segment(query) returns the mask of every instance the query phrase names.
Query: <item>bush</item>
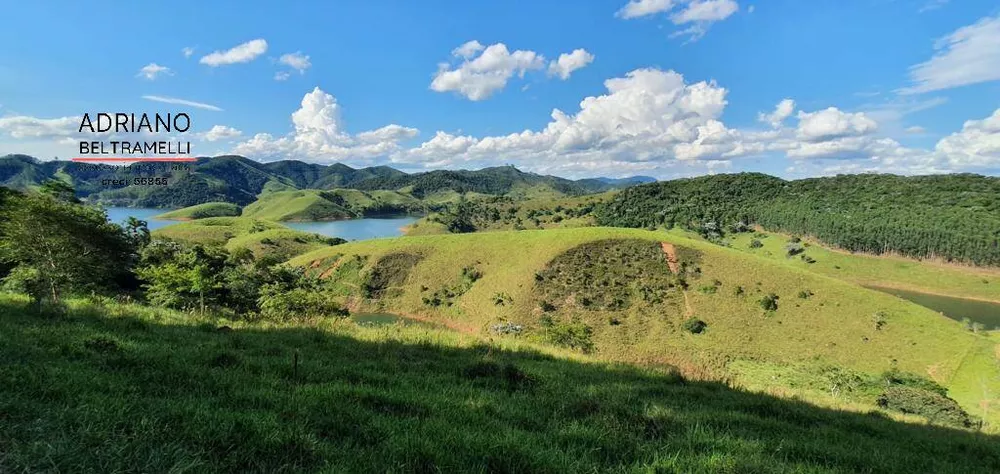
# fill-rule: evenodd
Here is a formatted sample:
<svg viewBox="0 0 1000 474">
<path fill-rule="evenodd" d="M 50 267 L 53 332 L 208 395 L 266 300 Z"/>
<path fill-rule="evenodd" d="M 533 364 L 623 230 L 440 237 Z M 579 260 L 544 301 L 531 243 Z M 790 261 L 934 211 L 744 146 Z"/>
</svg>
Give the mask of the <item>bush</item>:
<svg viewBox="0 0 1000 474">
<path fill-rule="evenodd" d="M 303 318 L 328 317 L 345 317 L 349 315 L 347 311 L 334 302 L 330 295 L 316 289 L 297 287 L 289 290 L 281 285 L 267 285 L 261 290 L 260 305 L 260 315 L 262 319 L 284 321 Z"/>
<path fill-rule="evenodd" d="M 930 390 L 905 386 L 891 386 L 877 398 L 878 405 L 885 409 L 921 416 L 926 418 L 932 423 L 961 428 L 972 428 L 978 423 L 952 399 Z"/>
<path fill-rule="evenodd" d="M 703 293 L 708 295 L 715 294 L 717 291 L 717 286 L 707 285 L 699 288 L 699 291 Z"/>
<path fill-rule="evenodd" d="M 591 327 L 580 321 L 574 321 L 567 323 L 557 322 L 550 319 L 548 324 L 545 328 L 545 338 L 550 342 L 556 345 L 580 350 L 586 353 L 593 349 L 593 343 L 591 339 L 593 331 Z"/>
<path fill-rule="evenodd" d="M 774 293 L 770 293 L 759 300 L 759 306 L 766 311 L 776 311 L 778 308 L 778 302 L 779 296 Z"/>
<path fill-rule="evenodd" d="M 699 319 L 695 318 L 690 318 L 682 324 L 683 329 L 693 334 L 701 334 L 707 327 L 707 323 Z"/>
<path fill-rule="evenodd" d="M 798 298 L 803 299 L 807 299 L 814 295 L 814 294 L 811 290 L 805 289 L 807 290 L 803 290 L 798 293 Z"/>
<path fill-rule="evenodd" d="M 749 243 L 749 248 L 754 249 L 762 248 L 763 247 L 763 243 L 759 240 L 758 239 L 754 239 Z"/>
<path fill-rule="evenodd" d="M 792 257 L 801 254 L 805 249 L 801 244 L 797 243 L 791 243 L 785 246 L 787 256 Z"/>
<path fill-rule="evenodd" d="M 872 321 L 874 324 L 876 330 L 880 330 L 884 327 L 887 322 L 887 318 L 888 314 L 884 311 L 879 310 L 872 315 Z"/>
</svg>

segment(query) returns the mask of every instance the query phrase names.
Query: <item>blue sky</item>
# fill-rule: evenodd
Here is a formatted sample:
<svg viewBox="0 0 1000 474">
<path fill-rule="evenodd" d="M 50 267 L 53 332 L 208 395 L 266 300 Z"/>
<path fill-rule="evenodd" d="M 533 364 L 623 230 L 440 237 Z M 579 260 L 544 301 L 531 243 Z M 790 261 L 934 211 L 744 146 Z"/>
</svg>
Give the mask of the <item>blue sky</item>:
<svg viewBox="0 0 1000 474">
<path fill-rule="evenodd" d="M 386 164 L 407 170 L 480 167 L 511 163 L 528 170 L 574 177 L 644 174 L 667 177 L 754 170 L 790 177 L 877 170 L 910 174 L 963 171 L 1000 175 L 1000 5 L 987 0 L 620 0 L 540 2 L 247 2 L 21 2 L 6 6 L 0 53 L 0 153 L 29 153 L 44 159 L 75 156 L 80 115 L 90 112 L 188 112 L 194 127 L 183 139 L 194 141 L 194 154 L 238 153 L 263 161 L 286 158 L 323 163 L 342 162 L 356 166 Z"/>
</svg>

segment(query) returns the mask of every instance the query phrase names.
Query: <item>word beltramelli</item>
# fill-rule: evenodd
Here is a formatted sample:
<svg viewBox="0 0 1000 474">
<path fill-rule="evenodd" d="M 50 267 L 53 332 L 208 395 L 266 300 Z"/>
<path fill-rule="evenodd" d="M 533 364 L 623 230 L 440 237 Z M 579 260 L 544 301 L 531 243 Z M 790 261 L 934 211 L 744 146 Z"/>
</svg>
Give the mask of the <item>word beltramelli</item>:
<svg viewBox="0 0 1000 474">
<path fill-rule="evenodd" d="M 88 113 L 84 114 L 77 132 L 120 134 L 137 133 L 160 134 L 158 133 L 185 133 L 190 129 L 191 123 L 189 115 L 185 113 L 150 114 L 120 113 L 102 113 L 92 116 Z M 84 155 L 191 155 L 191 141 L 166 141 L 162 140 L 142 141 L 120 139 L 109 141 L 80 141 L 79 154 Z"/>
</svg>

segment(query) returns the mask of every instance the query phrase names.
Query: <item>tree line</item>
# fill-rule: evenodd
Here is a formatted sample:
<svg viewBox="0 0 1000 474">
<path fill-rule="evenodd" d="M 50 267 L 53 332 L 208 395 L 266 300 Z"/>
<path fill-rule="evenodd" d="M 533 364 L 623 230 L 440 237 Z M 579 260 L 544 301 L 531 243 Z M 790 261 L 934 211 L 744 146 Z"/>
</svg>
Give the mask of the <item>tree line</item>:
<svg viewBox="0 0 1000 474">
<path fill-rule="evenodd" d="M 695 230 L 709 237 L 747 230 L 754 224 L 772 230 L 811 236 L 828 244 L 851 251 L 878 254 L 896 254 L 916 258 L 936 258 L 984 266 L 1000 266 L 1000 179 L 970 174 L 907 177 L 882 174 L 845 175 L 789 181 L 758 173 L 739 173 L 660 182 L 626 189 L 594 211 L 599 225 L 630 227 L 680 227 Z"/>
<path fill-rule="evenodd" d="M 109 222 L 103 208 L 83 204 L 76 199 L 73 189 L 64 183 L 52 180 L 45 183 L 36 191 L 20 192 L 0 187 L 0 290 L 28 295 L 38 304 L 58 304 L 67 297 L 80 296 L 126 297 L 156 305 L 191 311 L 212 311 L 243 319 L 286 319 L 295 317 L 338 316 L 346 314 L 319 279 L 308 275 L 301 269 L 287 267 L 272 259 L 255 257 L 249 249 L 228 250 L 220 246 L 209 246 L 153 239 L 145 222 L 132 217 L 122 225 Z"/>
</svg>

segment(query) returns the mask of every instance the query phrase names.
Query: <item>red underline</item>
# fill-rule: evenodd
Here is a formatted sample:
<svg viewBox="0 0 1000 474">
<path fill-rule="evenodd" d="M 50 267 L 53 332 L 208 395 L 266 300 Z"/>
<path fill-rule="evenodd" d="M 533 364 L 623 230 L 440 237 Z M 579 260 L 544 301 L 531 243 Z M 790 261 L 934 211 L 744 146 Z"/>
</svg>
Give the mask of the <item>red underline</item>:
<svg viewBox="0 0 1000 474">
<path fill-rule="evenodd" d="M 102 157 L 98 158 L 76 157 L 71 159 L 71 161 L 80 162 L 101 162 L 105 161 L 120 162 L 126 161 L 133 162 L 193 162 L 197 161 L 197 158 L 174 157 L 175 158 L 151 157 Z"/>
</svg>

